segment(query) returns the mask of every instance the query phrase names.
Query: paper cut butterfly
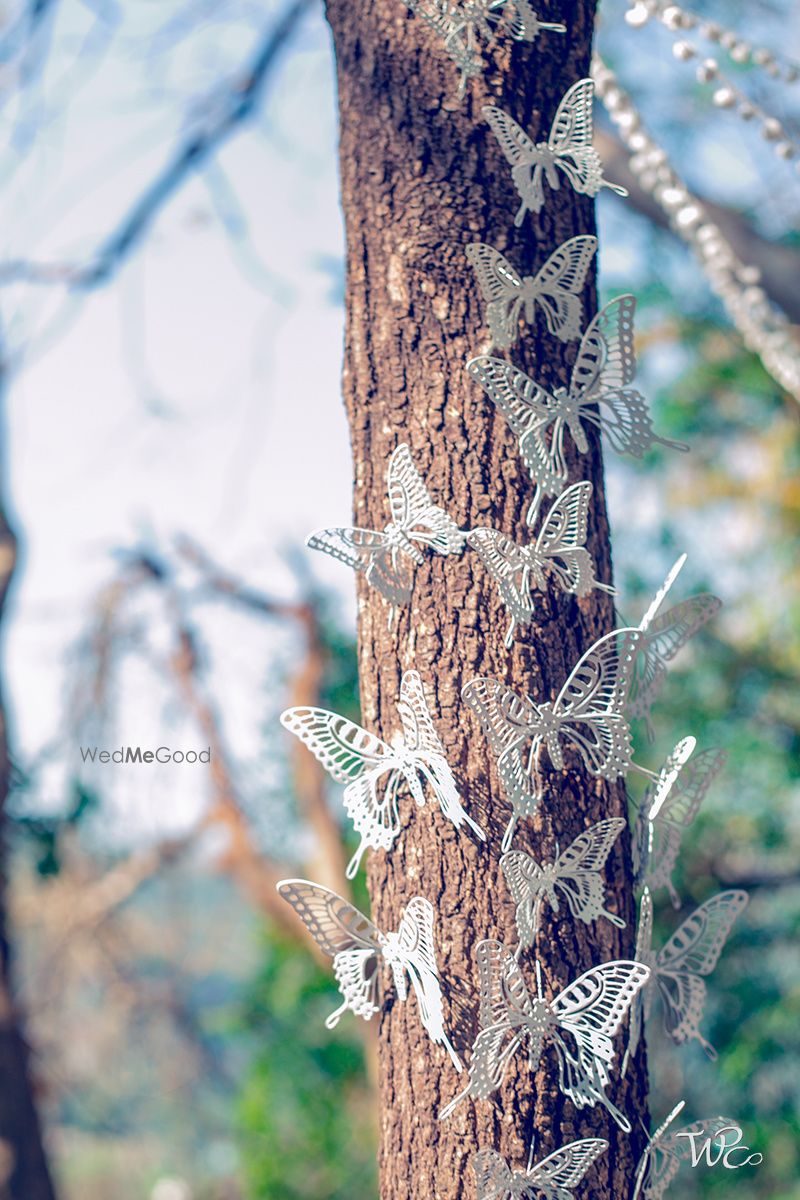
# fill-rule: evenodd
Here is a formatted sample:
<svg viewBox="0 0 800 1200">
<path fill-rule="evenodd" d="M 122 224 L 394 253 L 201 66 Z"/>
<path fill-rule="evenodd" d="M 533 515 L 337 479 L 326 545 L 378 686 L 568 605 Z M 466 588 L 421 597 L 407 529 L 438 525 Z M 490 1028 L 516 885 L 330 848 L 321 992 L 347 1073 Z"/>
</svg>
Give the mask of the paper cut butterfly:
<svg viewBox="0 0 800 1200">
<path fill-rule="evenodd" d="M 662 1200 L 683 1161 L 691 1159 L 691 1138 L 686 1135 L 704 1135 L 713 1140 L 723 1135 L 737 1127 L 728 1118 L 717 1116 L 697 1121 L 678 1130 L 668 1132 L 669 1127 L 685 1106 L 685 1101 L 680 1101 L 650 1139 L 637 1168 L 632 1200 Z"/>
<path fill-rule="evenodd" d="M 421 1022 L 434 1043 L 445 1047 L 458 1071 L 462 1071 L 462 1065 L 444 1029 L 442 1000 L 433 937 L 434 909 L 429 900 L 414 896 L 406 906 L 397 931 L 385 933 L 348 901 L 324 886 L 302 879 L 286 879 L 277 884 L 277 891 L 295 910 L 322 951 L 333 958 L 333 968 L 344 1003 L 326 1019 L 326 1027 L 333 1028 L 347 1009 L 368 1021 L 379 1010 L 378 989 L 381 965 L 390 968 L 398 998 L 403 1002 L 407 999 L 409 979 L 417 1000 Z"/>
<path fill-rule="evenodd" d="M 531 947 L 538 931 L 541 906 L 546 898 L 555 914 L 560 911 L 560 899 L 564 900 L 573 916 L 588 924 L 604 917 L 617 927 L 624 927 L 626 921 L 604 908 L 604 882 L 600 873 L 604 868 L 613 844 L 626 824 L 624 818 L 610 818 L 597 823 L 579 835 L 561 855 L 557 849 L 555 861 L 541 866 L 527 852 L 512 850 L 502 855 L 500 865 L 516 905 L 516 922 L 521 948 Z"/>
<path fill-rule="evenodd" d="M 593 1164 L 608 1148 L 609 1144 L 605 1139 L 589 1138 L 572 1142 L 555 1151 L 525 1171 L 512 1171 L 505 1160 L 493 1150 L 481 1150 L 472 1157 L 477 1187 L 477 1200 L 573 1200 L 573 1190 L 580 1185 Z"/>
<path fill-rule="evenodd" d="M 727 756 L 724 751 L 709 749 L 692 758 L 696 740 L 689 736 L 681 741 L 666 761 L 657 781 L 648 788 L 638 808 L 632 839 L 634 881 L 636 886 L 647 885 L 652 893 L 663 886 L 668 889 L 673 907 L 680 908 L 680 900 L 672 882 L 672 873 L 676 863 L 683 834 L 694 820 L 712 782 L 724 766 Z"/>
<path fill-rule="evenodd" d="M 614 588 L 596 581 L 591 557 L 585 546 L 589 505 L 593 489 L 591 482 L 583 481 L 567 488 L 555 501 L 543 521 L 535 541 L 527 545 L 519 545 L 498 530 L 479 526 L 467 534 L 467 543 L 476 550 L 498 587 L 499 592 L 511 615 L 511 622 L 505 641 L 506 647 L 511 647 L 516 624 L 527 625 L 531 621 L 535 605 L 530 586 L 545 590 L 548 575 L 556 581 L 563 591 L 583 597 L 595 588 L 613 593 Z"/>
<path fill-rule="evenodd" d="M 627 190 L 604 180 L 601 158 L 593 146 L 593 130 L 592 111 L 595 86 L 591 78 L 578 81 L 569 88 L 559 104 L 547 140 L 536 143 L 512 117 L 496 106 L 485 106 L 482 111 L 512 169 L 512 179 L 521 201 L 514 223 L 520 227 L 527 212 L 539 213 L 545 202 L 544 181 L 554 190 L 560 189 L 560 170 L 577 193 L 595 197 L 602 187 L 608 187 L 619 195 L 626 196 Z"/>
<path fill-rule="evenodd" d="M 333 527 L 314 531 L 306 540 L 308 547 L 324 552 L 361 573 L 393 606 L 402 605 L 410 599 L 412 587 L 412 564 L 422 564 L 424 560 L 419 545 L 442 555 L 458 554 L 463 550 L 465 536 L 443 509 L 434 504 L 412 460 L 408 446 L 401 443 L 390 457 L 387 477 L 389 504 L 392 519 L 383 531 L 346 527 Z"/>
<path fill-rule="evenodd" d="M 560 1089 L 579 1108 L 603 1104 L 622 1130 L 630 1131 L 630 1123 L 605 1094 L 614 1057 L 613 1038 L 637 993 L 649 978 L 649 968 L 637 962 L 621 960 L 604 963 L 584 973 L 551 1000 L 543 998 L 540 965 L 536 962 L 537 996 L 531 996 L 515 957 L 497 940 L 479 941 L 475 953 L 480 975 L 479 1032 L 474 1043 L 467 1087 L 442 1110 L 440 1118 L 446 1118 L 464 1098 L 486 1099 L 502 1084 L 509 1062 L 519 1047 L 526 1043 L 531 1072 L 537 1069 L 545 1042 L 552 1043 L 557 1053 Z"/>
<path fill-rule="evenodd" d="M 398 794 L 405 787 L 420 807 L 426 804 L 425 784 L 429 786 L 446 817 L 457 827 L 467 824 L 480 839 L 485 840 L 484 833 L 463 808 L 453 774 L 447 762 L 443 746 L 430 717 L 420 676 L 416 671 L 407 671 L 402 677 L 398 707 L 402 732 L 389 744 L 349 719 L 320 708 L 296 707 L 282 712 L 281 723 L 305 743 L 337 783 L 346 784 L 343 799 L 346 810 L 362 841 L 347 869 L 347 878 L 354 877 L 366 848 L 389 850 L 400 830 Z"/>
<path fill-rule="evenodd" d="M 718 893 L 698 907 L 680 926 L 659 951 L 652 949 L 653 905 L 649 890 L 645 887 L 640 904 L 640 915 L 635 956 L 651 969 L 647 986 L 631 1010 L 629 1042 L 622 1073 L 627 1069 L 627 1059 L 635 1054 L 641 1034 L 642 1023 L 649 1017 L 655 992 L 662 999 L 665 1033 L 677 1045 L 693 1039 L 699 1040 L 711 1060 L 717 1058 L 714 1049 L 702 1036 L 699 1029 L 706 997 L 705 977 L 714 969 L 735 920 L 747 905 L 748 895 L 742 890 L 731 890 Z"/>
<path fill-rule="evenodd" d="M 542 747 L 546 747 L 554 769 L 561 770 L 564 766 L 562 742 L 577 748 L 590 774 L 611 780 L 626 774 L 631 767 L 644 771 L 631 762 L 631 732 L 624 712 L 635 657 L 644 635 L 638 630 L 623 627 L 601 637 L 585 652 L 571 672 L 554 701 L 538 703 L 491 678 L 478 677 L 468 682 L 461 692 L 465 702 L 477 716 L 495 756 L 499 777 L 513 814 L 502 842 L 503 851 L 509 849 L 517 818 L 533 815 L 538 801 L 532 778 Z M 526 744 L 530 746 L 527 757 L 522 753 Z"/>
<path fill-rule="evenodd" d="M 541 306 L 549 332 L 564 342 L 580 338 L 583 312 L 581 296 L 588 270 L 597 248 L 597 238 L 587 235 L 578 235 L 561 244 L 536 274 L 522 277 L 501 253 L 485 243 L 474 243 L 467 246 L 466 255 L 476 274 L 486 305 L 487 321 L 494 346 L 508 349 L 519 337 L 519 321 L 523 311 L 527 325 L 534 323 L 536 305 Z"/>
<path fill-rule="evenodd" d="M 639 391 L 630 387 L 636 372 L 633 323 L 636 301 L 632 295 L 623 295 L 609 302 L 592 320 L 582 339 L 572 371 L 570 385 L 550 393 L 514 365 L 490 356 L 479 356 L 467 363 L 467 370 L 506 419 L 518 439 L 520 456 L 536 484 L 536 495 L 527 518 L 532 525 L 542 495 L 557 495 L 568 482 L 565 436 L 568 432 L 580 455 L 588 453 L 587 426 L 601 429 L 616 452 L 641 458 L 655 442 L 679 450 L 688 450 L 685 445 L 662 438 L 653 432 L 647 402 Z"/>
</svg>

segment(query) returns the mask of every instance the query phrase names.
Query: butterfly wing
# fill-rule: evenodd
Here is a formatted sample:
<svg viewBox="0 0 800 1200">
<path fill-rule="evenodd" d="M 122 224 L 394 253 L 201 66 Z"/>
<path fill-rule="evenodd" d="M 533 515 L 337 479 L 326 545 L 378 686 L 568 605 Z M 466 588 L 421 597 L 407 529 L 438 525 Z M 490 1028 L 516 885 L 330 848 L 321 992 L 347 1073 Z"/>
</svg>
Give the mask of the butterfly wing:
<svg viewBox="0 0 800 1200">
<path fill-rule="evenodd" d="M 657 613 L 647 626 L 643 622 L 641 627 L 646 635 L 640 644 L 627 701 L 627 710 L 631 718 L 649 719 L 650 710 L 662 687 L 668 665 L 690 639 L 719 611 L 722 602 L 712 594 L 704 593 L 690 597 L 663 613 Z"/>
<path fill-rule="evenodd" d="M 665 795 L 659 797 L 650 792 L 646 794 L 639 816 L 646 815 L 650 798 L 648 829 L 648 853 L 645 872 L 641 875 L 653 890 L 662 886 L 674 893 L 671 877 L 678 855 L 683 833 L 694 820 L 713 780 L 723 767 L 727 757 L 724 751 L 710 749 L 703 752 L 680 767 Z M 673 893 L 673 903 L 678 904 Z"/>
<path fill-rule="evenodd" d="M 383 936 L 374 924 L 352 904 L 327 887 L 302 879 L 285 879 L 276 884 L 278 892 L 295 910 L 322 951 L 332 957 L 354 950 L 381 953 L 384 941 Z"/>
<path fill-rule="evenodd" d="M 522 202 L 515 218 L 515 225 L 520 226 L 527 211 L 538 213 L 544 204 L 543 176 L 544 172 L 541 152 L 523 129 L 512 117 L 496 106 L 486 106 L 481 111 L 496 137 L 504 155 L 512 167 L 512 180 Z"/>
<path fill-rule="evenodd" d="M 589 506 L 593 490 L 591 482 L 583 481 L 572 485 L 559 495 L 549 510 L 536 540 L 536 552 L 545 558 L 564 591 L 584 596 L 590 592 L 595 582 L 591 557 L 585 547 Z"/>
<path fill-rule="evenodd" d="M 472 1156 L 472 1164 L 476 1181 L 477 1200 L 511 1200 L 520 1193 L 515 1191 L 512 1173 L 504 1159 L 494 1150 L 482 1150 Z"/>
<path fill-rule="evenodd" d="M 305 541 L 308 547 L 325 553 L 364 575 L 369 583 L 394 605 L 406 604 L 411 596 L 411 576 L 406 561 L 396 553 L 388 536 L 381 532 L 356 528 L 333 527 L 314 531 Z"/>
<path fill-rule="evenodd" d="M 568 478 L 568 470 L 563 447 L 563 421 L 559 416 L 559 401 L 514 365 L 489 356 L 480 356 L 467 363 L 467 371 L 479 384 L 504 417 L 519 440 L 520 454 L 527 469 L 545 494 L 554 495 L 562 489 Z M 552 433 L 549 442 L 546 433 L 552 426 Z"/>
<path fill-rule="evenodd" d="M 609 1070 L 614 1058 L 613 1037 L 634 1000 L 651 975 L 649 967 L 635 961 L 619 960 L 602 964 L 584 973 L 555 998 L 551 1007 L 559 1029 L 571 1034 L 577 1046 L 577 1060 L 569 1051 L 560 1038 L 555 1042 L 559 1053 L 560 1086 L 578 1107 L 603 1103 L 622 1129 L 631 1128 L 627 1119 L 605 1096 L 604 1088 L 609 1083 Z"/>
<path fill-rule="evenodd" d="M 554 714 L 560 718 L 560 736 L 569 740 L 580 752 L 588 769 L 600 777 L 612 779 L 624 774 L 630 765 L 631 747 L 630 729 L 624 715 L 636 655 L 644 636 L 638 629 L 619 629 L 598 639 L 581 658 L 566 681 L 553 706 Z"/>
<path fill-rule="evenodd" d="M 542 869 L 532 857 L 523 851 L 508 851 L 501 856 L 500 865 L 513 898 L 517 906 L 516 913 L 516 923 L 521 945 L 526 949 L 532 945 L 536 933 L 535 922 L 537 903 L 543 891 Z"/>
<path fill-rule="evenodd" d="M 433 503 L 422 479 L 413 463 L 408 445 L 404 443 L 396 448 L 390 459 L 388 474 L 388 491 L 393 523 L 410 538 L 443 555 L 459 553 L 463 549 L 464 536 L 455 523 L 444 510 Z"/>
<path fill-rule="evenodd" d="M 401 680 L 400 697 L 397 707 L 401 722 L 404 742 L 408 750 L 416 752 L 422 756 L 433 755 L 444 756 L 444 748 L 433 724 L 427 704 L 423 684 L 419 673 L 415 670 L 405 672 Z"/>
<path fill-rule="evenodd" d="M 434 915 L 433 905 L 425 898 L 416 896 L 407 905 L 396 936 L 391 941 L 397 963 L 391 958 L 397 991 L 401 998 L 405 1000 L 405 986 L 404 971 L 408 972 L 417 1000 L 421 1022 L 435 1044 L 445 1046 L 459 1072 L 462 1067 L 445 1031 L 442 999 L 433 933 Z"/>
<path fill-rule="evenodd" d="M 282 725 L 300 739 L 311 751 L 336 782 L 349 784 L 382 765 L 391 754 L 391 748 L 379 738 L 348 719 L 324 709 L 313 707 L 294 707 L 284 711 L 280 718 Z"/>
<path fill-rule="evenodd" d="M 706 991 L 702 977 L 708 976 L 716 964 L 734 922 L 748 902 L 748 894 L 740 890 L 730 890 L 717 894 L 701 905 L 685 920 L 657 954 L 655 976 L 664 1007 L 664 1025 L 668 1036 L 679 1045 L 693 1038 L 704 1042 L 699 1032 Z"/>
<path fill-rule="evenodd" d="M 593 133 L 592 113 L 594 90 L 594 83 L 589 77 L 578 81 L 569 88 L 562 98 L 553 121 L 548 139 L 548 147 L 553 153 L 560 154 L 592 147 Z"/>
<path fill-rule="evenodd" d="M 540 797 L 535 793 L 523 759 L 522 749 L 526 740 L 531 736 L 537 719 L 535 706 L 526 698 L 518 696 L 498 681 L 484 677 L 477 677 L 466 684 L 462 691 L 462 699 L 478 718 L 495 758 L 501 786 L 516 818 L 533 815 Z M 502 849 L 508 849 L 513 823 L 507 831 Z"/>
<path fill-rule="evenodd" d="M 577 1140 L 555 1151 L 533 1167 L 527 1174 L 528 1185 L 532 1192 L 541 1192 L 550 1200 L 573 1200 L 572 1190 L 580 1184 L 594 1163 L 608 1149 L 609 1143 L 604 1139 L 590 1138 Z"/>
<path fill-rule="evenodd" d="M 499 251 L 484 243 L 472 243 L 466 249 L 467 259 L 474 270 L 487 307 L 487 322 L 494 345 L 504 349 L 509 348 L 518 336 L 518 321 L 523 301 L 523 281 L 510 263 Z"/>
<path fill-rule="evenodd" d="M 568 240 L 558 247 L 532 280 L 531 289 L 533 295 L 543 309 L 548 330 L 563 342 L 580 338 L 583 311 L 581 297 L 587 273 L 597 248 L 597 238 L 587 235 L 579 235 Z"/>
<path fill-rule="evenodd" d="M 477 527 L 467 535 L 467 543 L 476 551 L 487 570 L 496 583 L 501 599 L 511 614 L 514 624 L 526 625 L 530 622 L 534 609 L 525 557 L 522 549 L 500 531 L 485 527 Z"/>
<path fill-rule="evenodd" d="M 557 860 L 555 868 L 555 886 L 564 897 L 573 915 L 587 923 L 604 917 L 618 927 L 624 927 L 625 922 L 618 916 L 607 911 L 604 905 L 604 883 L 599 873 L 603 870 L 612 847 L 626 823 L 624 818 L 610 818 L 597 823 L 578 836 Z"/>
<path fill-rule="evenodd" d="M 636 360 L 634 338 L 634 323 L 636 300 L 633 295 L 625 294 L 612 300 L 597 313 L 584 333 L 572 373 L 570 391 L 575 396 L 579 396 L 587 402 L 594 400 L 605 391 L 622 389 L 632 382 L 636 373 Z"/>
</svg>

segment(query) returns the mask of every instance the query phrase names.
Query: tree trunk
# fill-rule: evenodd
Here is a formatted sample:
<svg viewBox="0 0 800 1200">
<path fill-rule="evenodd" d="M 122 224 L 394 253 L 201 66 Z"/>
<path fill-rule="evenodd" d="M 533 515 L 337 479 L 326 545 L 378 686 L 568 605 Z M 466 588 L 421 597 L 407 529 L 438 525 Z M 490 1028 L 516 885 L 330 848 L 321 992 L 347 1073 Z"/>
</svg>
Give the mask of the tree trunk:
<svg viewBox="0 0 800 1200">
<path fill-rule="evenodd" d="M 11 979 L 10 946 L 6 909 L 6 848 L 4 836 L 4 811 L 10 787 L 11 773 L 6 712 L 2 692 L 0 688 L 0 1200 L 54 1200 L 54 1193 L 48 1170 L 29 1076 L 27 1048 L 20 1027 L 19 1014 L 14 998 Z M 16 563 L 16 540 L 3 509 L 2 486 L 3 480 L 0 474 L 0 619 Z M 0 472 L 4 469 L 0 455 Z"/>
<path fill-rule="evenodd" d="M 386 468 L 391 450 L 405 440 L 434 497 L 464 528 L 490 524 L 523 544 L 531 539 L 524 518 L 533 490 L 510 429 L 465 372 L 465 361 L 489 348 L 484 306 L 463 250 L 481 240 L 499 248 L 522 273 L 534 272 L 566 238 L 595 232 L 593 203 L 566 186 L 549 192 L 542 213 L 513 228 L 518 201 L 507 165 L 479 110 L 494 103 L 544 138 L 564 91 L 588 72 L 595 4 L 576 1 L 564 17 L 547 4 L 541 19 L 567 19 L 567 36 L 543 33 L 532 47 L 498 37 L 483 76 L 469 83 L 463 104 L 456 103 L 457 75 L 437 36 L 397 0 L 327 0 L 338 65 L 341 183 L 347 238 L 346 328 L 344 390 L 354 456 L 354 524 L 379 529 L 387 525 Z M 444 820 L 435 804 L 419 812 L 409 799 L 402 810 L 403 829 L 390 854 L 371 854 L 367 875 L 378 925 L 396 930 L 403 905 L 416 892 L 431 899 L 437 910 L 436 932 L 448 1027 L 464 1029 L 457 1047 L 468 1062 L 476 1028 L 478 985 L 472 947 L 488 936 L 515 947 L 514 907 L 497 864 L 508 810 L 484 736 L 459 696 L 463 685 L 477 674 L 495 677 L 539 700 L 552 698 L 585 648 L 615 625 L 613 602 L 599 591 L 579 602 L 552 589 L 537 596 L 537 618 L 506 651 L 507 615 L 480 561 L 468 548 L 460 559 L 429 555 L 416 572 L 413 599 L 389 625 L 387 603 L 359 580 L 359 662 L 363 724 L 387 737 L 397 726 L 396 704 L 402 671 L 418 668 L 467 809 L 488 831 L 486 846 Z M 607 1093 L 627 1114 L 634 1132 L 623 1135 L 602 1107 L 579 1111 L 558 1091 L 555 1052 L 546 1049 L 534 1079 L 521 1052 L 492 1100 L 464 1102 L 445 1123 L 436 1114 L 465 1084 L 421 1028 L 414 1003 L 394 1004 L 391 992 L 384 1001 L 380 1027 L 381 1197 L 447 1200 L 476 1194 L 469 1158 L 476 1149 L 492 1148 L 523 1169 L 534 1127 L 537 1159 L 577 1137 L 606 1137 L 611 1145 L 586 1182 L 594 1200 L 628 1197 L 648 1115 L 644 1048 L 621 1082 L 617 1066 Z M 607 870 L 609 903 L 628 923 L 621 932 L 604 920 L 588 926 L 544 907 L 536 950 L 550 997 L 594 964 L 633 954 L 635 921 L 627 831 L 612 851 Z M 549 770 L 537 816 L 518 825 L 514 844 L 542 862 L 598 819 L 627 814 L 624 785 L 592 780 L 569 752 L 564 773 Z M 576 343 L 563 347 L 538 321 L 511 350 L 509 359 L 550 388 L 567 383 Z M 588 545 L 599 579 L 610 581 L 610 550 L 599 440 L 592 438 L 588 455 L 570 460 L 571 481 L 588 478 L 594 485 Z M 593 279 L 584 296 L 585 324 L 597 308 Z M 531 987 L 534 956 L 520 960 Z"/>
</svg>

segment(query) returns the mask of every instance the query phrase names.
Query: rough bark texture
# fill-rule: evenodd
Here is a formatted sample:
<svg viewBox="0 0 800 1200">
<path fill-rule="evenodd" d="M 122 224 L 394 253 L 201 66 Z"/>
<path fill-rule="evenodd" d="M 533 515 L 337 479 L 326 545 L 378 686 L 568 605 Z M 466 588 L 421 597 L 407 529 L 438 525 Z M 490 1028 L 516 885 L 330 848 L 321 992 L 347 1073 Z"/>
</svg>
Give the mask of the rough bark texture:
<svg viewBox="0 0 800 1200">
<path fill-rule="evenodd" d="M 543 34 L 532 48 L 501 37 L 488 55 L 485 77 L 469 83 L 464 104 L 456 103 L 457 73 L 433 33 L 397 0 L 327 0 L 336 49 L 341 120 L 341 188 L 348 239 L 344 393 L 353 447 L 355 524 L 380 529 L 388 522 L 385 478 L 388 455 L 405 440 L 433 495 L 464 528 L 490 524 L 524 543 L 530 536 L 523 519 L 533 491 L 509 428 L 465 372 L 466 360 L 489 349 L 483 303 L 463 251 L 468 242 L 485 241 L 499 248 L 522 273 L 533 272 L 567 237 L 594 232 L 593 203 L 565 186 L 549 194 L 543 212 L 514 229 L 517 202 L 509 169 L 479 111 L 484 103 L 498 104 L 529 129 L 547 131 L 564 90 L 588 72 L 594 4 L 538 5 L 541 19 L 565 19 L 568 35 Z M 468 549 L 460 559 L 430 556 L 416 572 L 413 601 L 389 624 L 387 604 L 359 581 L 360 684 L 364 724 L 388 737 L 397 727 L 396 703 L 402 671 L 417 667 L 427 686 L 431 708 L 469 811 L 489 832 L 485 847 L 444 820 L 435 804 L 420 810 L 406 801 L 401 834 L 390 854 L 373 854 L 367 870 L 375 917 L 383 928 L 396 928 L 405 902 L 417 892 L 434 902 L 447 1018 L 467 1062 L 477 1022 L 477 982 L 472 947 L 483 937 L 497 937 L 515 947 L 513 906 L 498 865 L 502 832 L 509 814 L 483 734 L 460 698 L 461 687 L 476 674 L 496 677 L 540 700 L 553 698 L 584 648 L 614 624 L 613 602 L 600 592 L 579 603 L 551 589 L 539 599 L 536 621 L 507 652 L 503 644 L 508 618 L 478 558 Z M 473 1151 L 490 1146 L 523 1168 L 534 1125 L 538 1158 L 578 1136 L 606 1136 L 611 1148 L 587 1179 L 586 1193 L 599 1200 L 628 1197 L 647 1119 L 644 1049 L 623 1081 L 613 1080 L 608 1094 L 629 1116 L 634 1133 L 623 1135 L 601 1106 L 579 1112 L 558 1091 L 555 1054 L 548 1048 L 533 1079 L 520 1053 L 493 1101 L 467 1101 L 443 1124 L 436 1114 L 465 1083 L 420 1027 L 415 1002 L 397 1004 L 389 989 L 380 1017 L 381 1197 L 443 1200 L 476 1194 L 469 1159 Z M 635 939 L 628 834 L 609 857 L 608 904 L 628 921 L 622 932 L 604 920 L 588 927 L 545 906 L 536 950 L 550 996 L 591 965 L 632 954 Z M 567 771 L 546 774 L 544 799 L 534 820 L 519 824 L 514 846 L 546 859 L 598 819 L 626 814 L 625 788 L 588 778 L 576 756 L 567 754 Z M 540 324 L 527 329 L 507 357 L 548 386 L 566 383 L 577 343 L 565 347 Z M 599 580 L 612 579 L 600 447 L 595 439 L 586 458 L 571 463 L 571 480 L 593 480 L 589 544 Z M 587 322 L 596 306 L 593 280 L 584 296 Z M 533 955 L 521 959 L 532 989 Z"/>
<path fill-rule="evenodd" d="M 32 1093 L 28 1062 L 28 1055 L 12 990 L 9 934 L 7 924 L 5 887 L 6 883 L 4 828 L 3 814 L 10 786 L 12 768 L 10 759 L 5 704 L 0 690 L 0 1200 L 53 1200 L 54 1194 L 43 1149 L 40 1129 Z M 16 562 L 16 540 L 5 516 L 0 495 L 0 618 Z"/>
</svg>

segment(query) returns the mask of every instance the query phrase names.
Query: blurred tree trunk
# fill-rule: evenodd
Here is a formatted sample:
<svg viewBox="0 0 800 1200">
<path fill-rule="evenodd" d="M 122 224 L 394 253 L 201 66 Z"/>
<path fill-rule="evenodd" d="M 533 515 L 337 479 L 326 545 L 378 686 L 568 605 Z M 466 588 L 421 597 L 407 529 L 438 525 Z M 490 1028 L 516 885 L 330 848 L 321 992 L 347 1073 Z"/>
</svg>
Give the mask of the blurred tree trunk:
<svg viewBox="0 0 800 1200">
<path fill-rule="evenodd" d="M 388 522 L 385 478 L 388 455 L 405 440 L 433 495 L 463 527 L 491 524 L 523 543 L 531 537 L 523 519 L 533 491 L 510 430 L 465 372 L 465 361 L 488 348 L 484 308 L 463 250 L 470 241 L 487 241 L 505 254 L 522 274 L 537 269 L 567 237 L 595 232 L 593 203 L 565 186 L 549 192 L 543 213 L 514 229 L 517 200 L 506 163 L 480 114 L 482 104 L 496 103 L 529 129 L 547 131 L 566 87 L 588 74 L 594 3 L 540 6 L 541 19 L 567 19 L 568 35 L 542 34 L 533 47 L 498 38 L 483 78 L 470 82 L 463 105 L 456 104 L 457 74 L 435 34 L 396 0 L 327 0 L 338 65 L 341 185 L 347 240 L 347 271 L 344 393 L 354 453 L 354 524 L 380 529 Z M 373 854 L 367 870 L 375 917 L 382 928 L 396 928 L 404 902 L 418 891 L 437 907 L 437 938 L 449 1028 L 464 1025 L 458 1048 L 468 1062 L 477 1018 L 477 983 L 472 946 L 483 937 L 497 937 L 514 947 L 513 907 L 498 867 L 502 832 L 508 813 L 483 734 L 459 697 L 463 684 L 476 675 L 494 676 L 541 699 L 554 695 L 584 648 L 614 625 L 613 601 L 597 591 L 581 603 L 550 590 L 538 598 L 538 617 L 509 653 L 503 645 L 508 619 L 480 562 L 469 550 L 459 559 L 430 556 L 416 572 L 413 600 L 388 626 L 388 606 L 359 580 L 360 687 L 364 724 L 386 736 L 397 727 L 396 703 L 402 671 L 419 668 L 466 807 L 490 833 L 486 847 L 444 821 L 436 805 L 420 811 L 405 803 L 402 832 L 391 854 Z M 534 1124 L 537 1159 L 578 1136 L 604 1136 L 612 1145 L 591 1176 L 594 1200 L 629 1196 L 647 1115 L 645 1055 L 642 1051 L 623 1082 L 613 1078 L 608 1095 L 628 1113 L 634 1133 L 623 1135 L 601 1106 L 579 1112 L 558 1092 L 554 1052 L 546 1050 L 534 1081 L 520 1053 L 494 1102 L 464 1102 L 446 1123 L 436 1114 L 466 1082 L 424 1035 L 413 1001 L 405 1005 L 386 1001 L 380 1031 L 381 1196 L 392 1200 L 451 1199 L 475 1194 L 469 1155 L 480 1148 L 493 1148 L 522 1168 Z M 628 926 L 621 932 L 604 920 L 588 927 L 544 909 L 537 949 L 550 995 L 593 964 L 633 953 L 634 925 L 628 833 L 608 860 L 609 894 Z M 519 824 L 515 844 L 542 860 L 599 818 L 626 814 L 625 788 L 589 779 L 573 756 L 564 775 L 551 772 L 536 820 Z M 566 382 L 575 351 L 547 334 L 542 321 L 511 349 L 514 362 L 550 387 Z M 587 457 L 571 463 L 571 480 L 592 479 L 595 490 L 588 545 L 600 579 L 610 579 L 610 551 L 600 446 L 595 438 Z M 586 321 L 597 308 L 593 279 L 584 298 Z M 530 980 L 532 958 L 522 962 Z"/>
<path fill-rule="evenodd" d="M 48 1170 L 29 1076 L 27 1048 L 23 1038 L 11 980 L 11 951 L 6 909 L 7 853 L 4 837 L 4 811 L 10 788 L 11 772 L 6 712 L 0 679 L 0 1200 L 53 1200 L 54 1193 Z M 16 563 L 16 538 L 6 516 L 3 504 L 3 462 L 0 454 L 0 620 L 3 614 L 6 599 Z"/>
</svg>

